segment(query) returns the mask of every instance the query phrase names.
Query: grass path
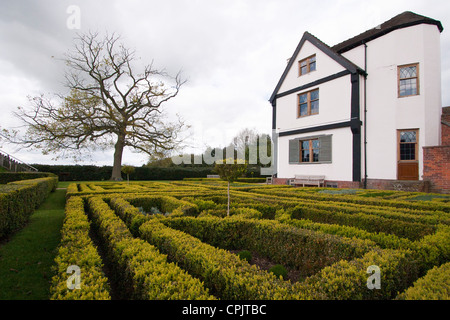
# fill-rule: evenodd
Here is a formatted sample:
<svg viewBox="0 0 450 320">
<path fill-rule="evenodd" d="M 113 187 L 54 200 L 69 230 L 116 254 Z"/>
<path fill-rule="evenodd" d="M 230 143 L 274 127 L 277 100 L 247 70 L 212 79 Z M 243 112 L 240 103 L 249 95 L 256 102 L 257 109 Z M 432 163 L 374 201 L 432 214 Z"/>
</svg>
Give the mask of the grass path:
<svg viewBox="0 0 450 320">
<path fill-rule="evenodd" d="M 50 194 L 43 204 L 33 213 L 27 226 L 13 236 L 10 241 L 0 246 L 0 300 L 48 300 L 50 284 L 52 274 L 51 269 L 56 253 L 56 249 L 60 241 L 60 230 L 62 226 L 64 218 L 65 194 L 67 192 L 58 185 L 58 189 L 54 192 Z"/>
</svg>

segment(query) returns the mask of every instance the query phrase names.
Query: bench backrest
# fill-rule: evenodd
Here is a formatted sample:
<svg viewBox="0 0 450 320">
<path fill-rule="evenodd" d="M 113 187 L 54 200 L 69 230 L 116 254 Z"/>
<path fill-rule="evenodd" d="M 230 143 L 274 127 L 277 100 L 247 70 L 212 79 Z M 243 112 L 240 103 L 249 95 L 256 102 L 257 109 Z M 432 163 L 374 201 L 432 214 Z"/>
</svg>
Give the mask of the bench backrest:
<svg viewBox="0 0 450 320">
<path fill-rule="evenodd" d="M 295 175 L 295 180 L 310 180 L 308 181 L 315 180 L 324 180 L 325 178 L 325 176 L 311 175 Z"/>
</svg>

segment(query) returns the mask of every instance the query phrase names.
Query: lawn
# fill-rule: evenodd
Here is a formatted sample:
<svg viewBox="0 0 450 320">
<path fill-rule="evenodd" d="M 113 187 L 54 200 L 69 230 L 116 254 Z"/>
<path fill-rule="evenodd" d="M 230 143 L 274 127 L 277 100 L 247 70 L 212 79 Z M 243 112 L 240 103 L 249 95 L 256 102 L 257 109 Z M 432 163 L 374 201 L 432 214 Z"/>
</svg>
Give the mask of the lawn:
<svg viewBox="0 0 450 320">
<path fill-rule="evenodd" d="M 56 249 L 60 241 L 60 230 L 62 226 L 64 217 L 65 193 L 66 189 L 59 189 L 50 194 L 43 204 L 34 213 L 25 227 L 10 238 L 9 241 L 0 245 L 0 299 L 5 300 L 47 300 L 49 296 L 50 281 L 52 274 L 51 268 L 54 263 L 54 259 L 56 254 Z M 57 188 L 61 188 L 60 184 Z"/>
</svg>

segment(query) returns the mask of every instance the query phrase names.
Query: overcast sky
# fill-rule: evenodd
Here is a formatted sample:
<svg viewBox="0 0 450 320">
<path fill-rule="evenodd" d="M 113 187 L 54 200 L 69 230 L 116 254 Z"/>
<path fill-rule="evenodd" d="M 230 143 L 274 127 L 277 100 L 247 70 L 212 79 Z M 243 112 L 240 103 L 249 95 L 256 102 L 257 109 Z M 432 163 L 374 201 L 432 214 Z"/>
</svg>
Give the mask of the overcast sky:
<svg viewBox="0 0 450 320">
<path fill-rule="evenodd" d="M 182 69 L 184 77 L 188 80 L 177 97 L 165 105 L 166 112 L 180 114 L 192 128 L 193 139 L 189 142 L 191 150 L 203 151 L 206 145 L 225 147 L 242 128 L 252 128 L 261 133 L 271 133 L 271 106 L 268 100 L 305 30 L 310 32 L 331 46 L 372 28 L 405 11 L 412 11 L 441 21 L 445 30 L 441 35 L 443 105 L 450 106 L 450 61 L 450 0 L 319 0 L 315 1 L 293 0 L 118 0 L 97 1 L 57 0 L 0 0 L 0 87 L 1 129 L 21 125 L 11 114 L 19 106 L 29 106 L 27 97 L 41 94 L 63 93 L 64 65 L 58 59 L 71 49 L 77 32 L 96 30 L 100 32 L 117 32 L 128 47 L 134 48 L 144 63 L 154 61 L 155 66 L 172 70 Z M 5 151 L 28 163 L 55 163 L 51 157 L 3 143 L 1 147 Z M 112 165 L 112 151 L 96 152 L 86 164 Z M 146 162 L 147 156 L 126 151 L 122 162 L 139 166 Z M 80 8 L 80 29 L 69 29 L 66 22 L 71 21 L 73 11 L 68 11 L 71 5 Z M 57 163 L 69 164 L 71 160 L 61 160 Z"/>
</svg>

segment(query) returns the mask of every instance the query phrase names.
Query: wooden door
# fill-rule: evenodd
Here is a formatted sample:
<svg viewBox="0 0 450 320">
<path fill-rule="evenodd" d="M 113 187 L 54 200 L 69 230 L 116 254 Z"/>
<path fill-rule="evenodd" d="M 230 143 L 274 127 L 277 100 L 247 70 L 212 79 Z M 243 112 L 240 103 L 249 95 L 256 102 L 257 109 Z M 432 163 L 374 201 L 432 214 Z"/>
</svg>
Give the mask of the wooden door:
<svg viewBox="0 0 450 320">
<path fill-rule="evenodd" d="M 398 157 L 397 180 L 419 180 L 419 172 L 418 149 L 418 138 L 419 130 L 398 130 Z"/>
</svg>

